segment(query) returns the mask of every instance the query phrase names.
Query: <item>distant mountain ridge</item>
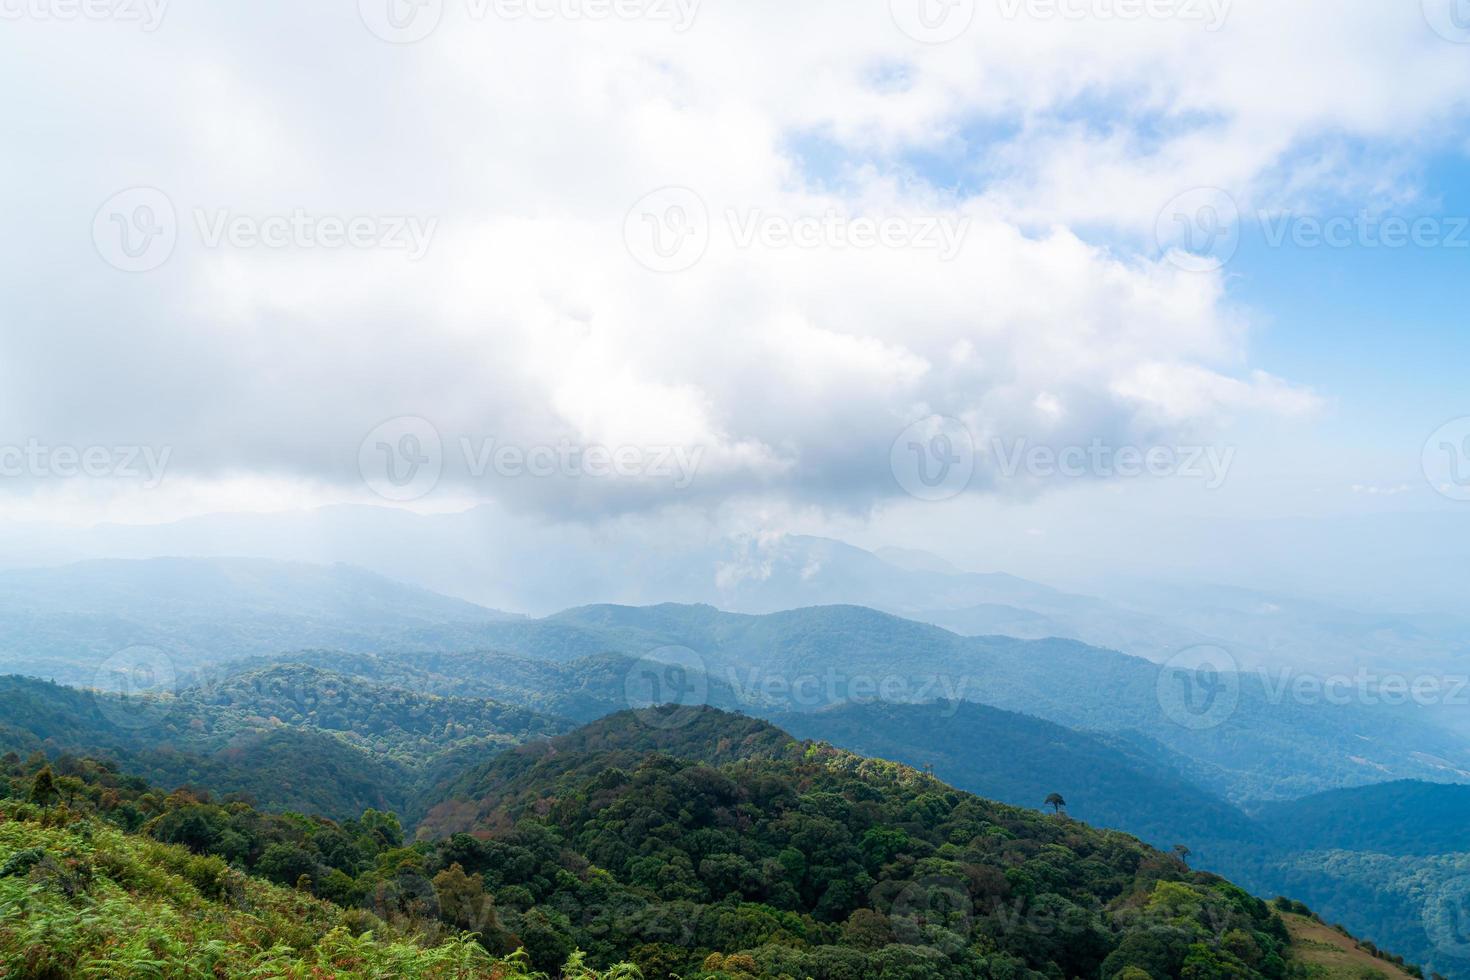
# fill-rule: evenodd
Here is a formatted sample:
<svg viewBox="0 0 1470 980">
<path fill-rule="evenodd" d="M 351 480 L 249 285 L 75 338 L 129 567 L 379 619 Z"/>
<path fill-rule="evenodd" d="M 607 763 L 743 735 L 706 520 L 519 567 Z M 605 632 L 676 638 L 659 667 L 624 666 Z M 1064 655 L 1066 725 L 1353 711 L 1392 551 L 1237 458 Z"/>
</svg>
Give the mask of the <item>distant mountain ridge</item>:
<svg viewBox="0 0 1470 980">
<path fill-rule="evenodd" d="M 1038 717 L 1069 728 L 1141 736 L 1190 761 L 1190 779 L 1231 800 L 1285 799 L 1333 788 L 1399 778 L 1453 780 L 1470 771 L 1467 743 L 1406 710 L 1386 705 L 1301 703 L 1252 673 L 1240 674 L 1230 710 L 1203 725 L 1169 710 L 1161 667 L 1146 660 L 1069 640 L 968 636 L 859 605 L 818 606 L 761 614 L 724 612 L 710 605 L 584 606 L 541 619 L 518 618 L 354 569 L 242 560 L 162 559 L 146 563 L 100 562 L 0 576 L 0 667 L 89 687 L 135 682 L 138 673 L 166 688 L 213 664 L 254 656 L 279 659 L 303 648 L 406 657 L 486 651 L 534 661 L 564 663 L 610 656 L 637 660 L 684 648 L 712 703 L 764 713 L 818 709 L 852 698 L 905 702 L 970 700 Z M 986 576 L 995 591 L 1013 595 L 1043 588 L 1007 576 Z M 858 577 L 882 560 L 871 557 L 835 563 Z M 584 721 L 589 704 L 561 709 Z M 846 554 L 846 546 L 825 543 L 826 554 Z"/>
<path fill-rule="evenodd" d="M 162 558 L 139 561 L 95 561 L 59 567 L 0 572 L 0 671 L 11 670 L 85 686 L 109 683 L 111 659 L 123 653 L 124 669 L 135 661 L 165 659 L 177 675 L 204 665 L 256 654 L 276 655 L 298 649 L 327 646 L 350 650 L 467 648 L 484 644 L 484 627 L 515 620 L 513 616 L 344 565 L 322 566 L 254 559 L 200 559 Z"/>
</svg>

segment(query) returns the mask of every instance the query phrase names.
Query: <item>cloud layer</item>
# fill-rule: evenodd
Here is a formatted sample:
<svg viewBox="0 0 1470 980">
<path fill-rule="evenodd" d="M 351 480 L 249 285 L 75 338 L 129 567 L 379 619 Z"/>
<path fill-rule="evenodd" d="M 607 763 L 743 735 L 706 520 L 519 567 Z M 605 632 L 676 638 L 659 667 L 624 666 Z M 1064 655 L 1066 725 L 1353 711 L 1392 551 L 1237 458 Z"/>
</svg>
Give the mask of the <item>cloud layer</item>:
<svg viewBox="0 0 1470 980">
<path fill-rule="evenodd" d="M 1462 129 L 1470 61 L 1411 4 L 1351 12 L 1325 2 L 1153 3 L 1161 17 L 1125 17 L 1126 3 L 934 5 L 969 24 L 950 41 L 956 21 L 917 20 L 917 3 L 745 2 L 501 5 L 445 0 L 434 31 L 414 44 L 381 40 L 412 20 L 383 20 L 389 0 L 358 4 L 171 5 L 151 32 L 124 21 L 57 21 L 31 11 L 5 32 L 2 76 L 29 97 L 6 105 L 4 268 L 6 322 L 0 329 L 0 444 L 170 447 L 174 492 L 237 507 L 242 499 L 368 499 L 363 440 L 388 419 L 426 419 L 440 441 L 433 495 L 585 516 L 752 496 L 857 511 L 904 492 L 893 470 L 894 441 L 914 422 L 935 415 L 961 420 L 979 448 L 1000 437 L 1056 446 L 1208 442 L 1241 416 L 1310 414 L 1320 397 L 1251 363 L 1252 314 L 1230 303 L 1228 269 L 1179 262 L 1166 205 L 1192 188 L 1224 188 L 1242 209 L 1414 196 L 1419 163 Z M 487 447 L 534 452 L 570 446 L 641 452 L 639 466 L 564 464 L 537 480 L 475 473 Z M 141 186 L 175 240 L 157 268 L 124 273 L 129 248 L 157 246 L 131 197 L 115 215 L 103 203 Z M 42 471 L 6 486 L 80 507 L 86 494 Z M 653 471 L 651 456 L 679 447 L 699 462 L 692 482 Z M 416 446 L 397 422 L 384 460 L 408 466 Z M 981 449 L 970 490 L 1008 489 Z"/>
</svg>

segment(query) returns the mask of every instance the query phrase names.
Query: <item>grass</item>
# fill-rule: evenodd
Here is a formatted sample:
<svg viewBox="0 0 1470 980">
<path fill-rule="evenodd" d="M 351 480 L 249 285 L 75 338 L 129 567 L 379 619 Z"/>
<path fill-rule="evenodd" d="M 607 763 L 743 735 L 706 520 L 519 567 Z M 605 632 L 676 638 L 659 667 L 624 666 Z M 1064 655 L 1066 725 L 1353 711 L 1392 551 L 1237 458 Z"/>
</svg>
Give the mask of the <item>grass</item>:
<svg viewBox="0 0 1470 980">
<path fill-rule="evenodd" d="M 1292 938 L 1294 955 L 1299 961 L 1308 965 L 1312 977 L 1322 980 L 1415 980 L 1411 975 L 1393 964 L 1377 957 L 1352 939 L 1323 923 L 1300 915 L 1283 913 L 1282 917 Z"/>
<path fill-rule="evenodd" d="M 467 936 L 428 946 L 311 896 L 246 877 L 220 862 L 61 811 L 0 804 L 0 977 L 45 980 L 128 977 L 179 980 L 228 977 L 303 980 L 379 980 L 398 977 L 431 980 L 533 980 L 523 955 L 497 961 Z M 573 957 L 565 976 L 586 980 L 599 978 Z M 623 967 L 606 975 L 607 980 L 635 980 L 637 972 Z M 379 931 L 360 931 L 363 925 L 377 925 Z"/>
</svg>

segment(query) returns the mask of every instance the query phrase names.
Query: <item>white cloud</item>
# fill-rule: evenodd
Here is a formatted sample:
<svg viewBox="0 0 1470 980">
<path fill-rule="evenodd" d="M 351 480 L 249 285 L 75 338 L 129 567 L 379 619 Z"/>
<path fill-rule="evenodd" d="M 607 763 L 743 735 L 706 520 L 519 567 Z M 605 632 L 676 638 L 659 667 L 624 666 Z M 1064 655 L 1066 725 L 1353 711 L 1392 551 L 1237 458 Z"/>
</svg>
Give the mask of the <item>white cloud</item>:
<svg viewBox="0 0 1470 980">
<path fill-rule="evenodd" d="M 962 417 L 978 435 L 1125 442 L 1212 431 L 1242 413 L 1303 414 L 1320 402 L 1310 390 L 1251 368 L 1246 317 L 1228 303 L 1224 273 L 1190 274 L 1157 259 L 1147 238 L 1162 203 L 1189 186 L 1226 186 L 1246 205 L 1403 186 L 1427 132 L 1454 133 L 1465 104 L 1470 61 L 1426 28 L 1413 5 L 1344 11 L 1335 3 L 1236 2 L 1218 33 L 1182 23 L 1001 21 L 990 11 L 951 45 L 919 47 L 895 28 L 884 3 L 705 2 L 685 34 L 664 23 L 467 22 L 464 4 L 449 0 L 445 25 L 420 45 L 390 46 L 371 37 L 352 10 L 263 2 L 241 9 L 177 8 L 153 35 L 106 24 L 17 24 L 6 36 L 0 77 L 41 95 L 0 109 L 14 137 L 0 153 L 0 174 L 25 191 L 0 205 L 13 234 L 1 246 L 13 301 L 0 341 L 0 438 L 170 444 L 177 474 L 236 503 L 241 478 L 357 495 L 357 442 L 386 417 L 429 417 L 451 445 L 459 434 L 513 443 L 690 444 L 706 449 L 693 500 L 755 492 L 859 508 L 894 492 L 887 451 L 899 430 L 929 412 Z M 205 250 L 192 226 L 197 207 L 250 213 L 413 214 L 440 219 L 431 252 L 418 264 L 397 253 Z M 724 214 L 753 208 L 779 216 L 911 217 L 969 224 L 952 262 L 923 249 L 737 248 Z M 179 250 L 160 271 L 130 277 L 103 266 L 87 237 L 94 211 L 113 191 L 139 183 L 166 189 L 181 217 Z M 665 184 L 697 190 L 713 220 L 707 254 L 689 271 L 661 276 L 638 266 L 622 238 L 632 203 Z M 447 465 L 444 493 L 503 497 L 518 506 L 592 514 L 668 502 L 660 485 L 477 484 Z M 959 190 L 908 160 L 959 151 Z M 804 160 L 791 147 L 812 137 L 830 148 L 828 164 Z"/>
</svg>

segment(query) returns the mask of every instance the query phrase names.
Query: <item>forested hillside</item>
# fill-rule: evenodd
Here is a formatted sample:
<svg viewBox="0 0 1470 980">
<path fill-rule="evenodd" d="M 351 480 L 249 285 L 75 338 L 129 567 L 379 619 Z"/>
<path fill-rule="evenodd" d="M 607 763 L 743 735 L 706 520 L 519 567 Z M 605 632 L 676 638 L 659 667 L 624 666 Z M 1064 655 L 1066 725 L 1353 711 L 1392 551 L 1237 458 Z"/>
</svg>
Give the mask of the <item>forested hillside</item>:
<svg viewBox="0 0 1470 980">
<path fill-rule="evenodd" d="M 160 785 L 198 784 L 221 792 L 245 794 L 266 808 L 302 810 L 345 817 L 369 807 L 412 811 L 415 797 L 444 773 L 534 736 L 566 730 L 570 723 L 483 699 L 448 698 L 373 685 L 303 666 L 279 665 L 245 672 L 166 696 L 124 697 L 15 677 L 0 677 L 0 700 L 7 708 L 0 720 L 0 750 L 109 755 L 127 770 Z"/>
<path fill-rule="evenodd" d="M 1214 876 L 1192 872 L 1177 858 L 1067 818 L 991 803 L 952 789 L 916 770 L 793 739 L 765 723 L 708 709 L 674 729 L 651 728 L 632 713 L 617 715 L 565 736 L 503 754 L 454 787 L 456 795 L 433 810 L 419 833 L 433 839 L 449 834 L 466 870 L 483 873 L 547 916 L 617 896 L 679 928 L 675 936 L 635 932 L 605 948 L 604 956 L 631 955 L 639 964 L 681 973 L 732 955 L 748 959 L 756 975 L 955 977 L 1045 974 L 1122 976 L 1137 968 L 1159 977 L 1189 975 L 1286 976 L 1289 955 L 1283 924 L 1265 904 Z M 504 877 L 505 849 L 532 844 L 558 861 L 558 874 Z M 563 919 L 579 946 L 596 938 L 574 915 Z"/>
<path fill-rule="evenodd" d="M 470 937 L 447 929 L 433 934 L 398 928 L 363 910 L 346 910 L 310 895 L 310 887 L 283 888 L 240 872 L 221 858 L 126 832 L 106 818 L 118 812 L 89 808 L 74 796 L 70 804 L 61 804 L 47 780 L 35 780 L 21 800 L 0 798 L 0 976 L 45 980 L 78 978 L 311 977 L 363 980 L 397 977 L 439 980 L 534 980 L 525 954 L 496 959 Z M 573 957 L 566 976 L 598 980 Z M 637 973 L 622 967 L 604 976 L 632 980 Z"/>
<path fill-rule="evenodd" d="M 1265 830 L 1227 802 L 1200 789 L 1163 759 L 1169 754 L 1158 745 L 1148 756 L 1126 741 L 1072 730 L 1026 715 L 972 703 L 914 705 L 877 703 L 844 705 L 820 712 L 782 715 L 772 720 L 798 736 L 822 740 L 863 755 L 895 760 L 925 770 L 957 788 L 1014 805 L 1040 809 L 1051 794 L 1060 793 L 1071 816 L 1097 826 L 1124 829 L 1160 848 L 1184 843 L 1202 854 L 1211 842 L 1260 842 Z"/>
</svg>

